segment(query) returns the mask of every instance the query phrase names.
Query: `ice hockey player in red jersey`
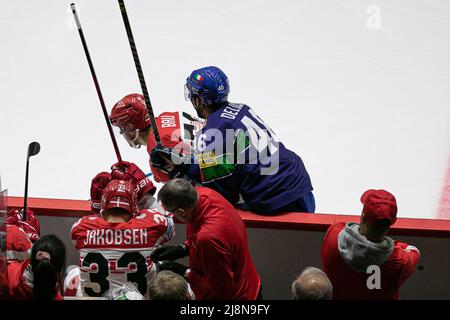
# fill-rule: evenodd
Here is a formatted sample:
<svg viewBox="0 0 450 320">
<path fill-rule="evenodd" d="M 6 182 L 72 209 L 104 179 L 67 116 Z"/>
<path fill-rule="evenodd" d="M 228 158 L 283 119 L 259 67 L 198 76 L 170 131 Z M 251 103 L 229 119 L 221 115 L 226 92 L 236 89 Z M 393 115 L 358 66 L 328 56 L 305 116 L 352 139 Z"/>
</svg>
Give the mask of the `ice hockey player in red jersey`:
<svg viewBox="0 0 450 320">
<path fill-rule="evenodd" d="M 150 178 L 146 176 L 144 172 L 135 164 L 131 162 L 123 161 L 120 163 L 116 163 L 111 166 L 111 175 L 112 179 L 118 180 L 122 180 L 131 181 L 135 185 L 135 189 L 137 194 L 137 206 L 138 210 L 147 209 L 152 209 L 157 207 L 157 203 L 155 198 L 152 196 L 156 193 L 156 188 L 153 184 Z"/>
<path fill-rule="evenodd" d="M 62 300 L 60 292 L 61 288 L 61 278 L 62 274 L 65 270 L 66 260 L 66 252 L 64 244 L 59 238 L 54 235 L 45 235 L 35 242 L 32 248 L 31 257 L 23 262 L 15 261 L 11 262 L 7 267 L 8 273 L 9 298 L 15 300 L 29 300 L 33 299 L 44 300 Z"/>
<path fill-rule="evenodd" d="M 123 161 L 121 165 L 117 163 L 111 167 L 112 173 L 106 172 L 100 172 L 92 179 L 90 189 L 90 198 L 91 212 L 95 215 L 99 216 L 102 208 L 101 203 L 101 196 L 104 189 L 112 179 L 123 180 L 128 180 L 135 184 L 137 193 L 137 206 L 139 210 L 144 209 L 149 209 L 157 207 L 157 203 L 153 196 L 156 191 L 156 189 L 151 180 L 133 163 Z M 82 296 L 80 281 L 80 269 L 76 266 L 72 265 L 68 267 L 66 278 L 64 281 L 64 296 Z"/>
<path fill-rule="evenodd" d="M 27 217 L 25 222 L 23 219 L 23 212 L 18 210 L 12 210 L 7 213 L 6 225 L 15 225 L 23 230 L 30 241 L 34 242 L 38 240 L 40 236 L 40 224 L 34 213 L 31 209 L 27 208 Z"/>
<path fill-rule="evenodd" d="M 129 180 L 136 186 L 137 198 L 137 206 L 139 210 L 144 209 L 155 208 L 155 198 L 152 196 L 156 193 L 156 188 L 153 184 L 150 178 L 146 176 L 142 170 L 134 163 L 124 161 L 121 163 L 116 163 L 111 166 L 111 173 L 107 172 L 99 172 L 92 180 L 90 189 L 91 199 L 90 197 L 91 211 L 94 214 L 100 215 L 101 207 L 101 195 L 107 184 L 112 180 Z"/>
<path fill-rule="evenodd" d="M 115 289 L 128 282 L 134 283 L 144 297 L 147 291 L 147 285 L 156 273 L 156 267 L 150 259 L 150 255 L 154 247 L 164 243 L 172 238 L 174 231 L 173 221 L 156 211 L 145 209 L 137 212 L 135 186 L 131 181 L 112 180 L 106 187 L 102 194 L 101 206 L 102 206 L 101 216 L 90 215 L 82 218 L 72 226 L 71 236 L 76 248 L 80 254 L 80 275 L 82 296 L 98 297 L 102 296 L 110 289 Z"/>
<path fill-rule="evenodd" d="M 9 264 L 13 262 L 21 262 L 30 259 L 31 249 L 33 244 L 32 241 L 38 241 L 40 234 L 40 225 L 32 210 L 27 209 L 27 220 L 23 221 L 22 211 L 12 210 L 8 212 L 6 222 L 6 251 L 7 263 Z"/>
<path fill-rule="evenodd" d="M 29 259 L 31 254 L 32 242 L 28 238 L 24 231 L 16 225 L 6 225 L 6 255 L 8 264 L 14 261 L 18 261 L 20 262 Z"/>
<path fill-rule="evenodd" d="M 156 143 L 152 130 L 150 118 L 145 104 L 144 97 L 139 94 L 129 94 L 117 102 L 112 109 L 110 116 L 111 123 L 120 128 L 120 131 L 131 147 L 138 148 L 142 145 L 146 145 L 149 156 Z M 195 134 L 200 130 L 203 125 L 203 121 L 184 112 L 163 112 L 155 119 L 157 124 L 162 146 L 174 148 L 178 153 L 189 154 Z M 165 182 L 171 179 L 166 172 L 155 168 L 149 163 L 156 182 Z"/>
</svg>

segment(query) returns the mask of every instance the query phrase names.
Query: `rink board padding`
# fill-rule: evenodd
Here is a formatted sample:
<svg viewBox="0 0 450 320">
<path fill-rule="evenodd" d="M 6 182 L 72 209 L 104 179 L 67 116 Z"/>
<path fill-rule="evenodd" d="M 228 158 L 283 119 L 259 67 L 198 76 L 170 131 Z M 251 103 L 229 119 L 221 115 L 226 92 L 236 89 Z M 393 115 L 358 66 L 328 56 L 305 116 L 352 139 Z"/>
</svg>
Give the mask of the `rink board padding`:
<svg viewBox="0 0 450 320">
<path fill-rule="evenodd" d="M 280 229 L 289 229 L 309 231 L 326 231 L 329 226 L 337 222 L 359 222 L 360 215 L 327 214 L 319 213 L 314 214 L 293 212 L 274 216 L 268 216 L 258 215 L 251 212 L 238 210 L 247 227 L 257 228 Z M 46 216 L 69 217 L 80 218 L 90 213 L 90 208 L 89 201 L 85 200 L 73 200 L 41 198 L 28 198 L 28 205 L 30 209 L 35 210 L 37 215 Z M 391 228 L 390 235 L 394 235 L 436 237 L 446 237 L 450 238 L 450 220 L 434 219 L 398 218 L 396 222 Z M 11 209 L 21 208 L 23 201 L 23 197 L 14 197 L 10 196 L 8 199 L 8 208 Z"/>
<path fill-rule="evenodd" d="M 271 217 L 257 215 L 250 212 L 239 211 L 247 227 L 250 252 L 262 281 L 264 299 L 291 299 L 290 285 L 303 268 L 310 266 L 321 267 L 320 248 L 324 234 L 328 227 L 335 222 L 359 222 L 359 215 L 290 213 Z M 409 243 L 418 247 L 421 252 L 421 259 L 418 269 L 406 283 L 401 290 L 401 299 L 450 299 L 450 292 L 449 288 L 450 276 L 448 269 L 450 265 L 450 220 L 399 218 L 389 234 L 394 238 Z M 89 214 L 89 202 L 81 200 L 71 200 L 28 198 L 29 207 L 36 212 L 41 223 L 41 234 L 55 234 L 61 238 L 67 246 L 68 264 L 76 264 L 78 260 L 78 255 L 70 238 L 69 231 L 74 222 L 83 216 Z M 175 236 L 171 243 L 176 244 L 185 240 L 185 225 L 177 223 Z M 22 197 L 8 197 L 8 209 L 20 208 L 22 204 Z M 180 262 L 187 263 L 186 258 Z"/>
</svg>

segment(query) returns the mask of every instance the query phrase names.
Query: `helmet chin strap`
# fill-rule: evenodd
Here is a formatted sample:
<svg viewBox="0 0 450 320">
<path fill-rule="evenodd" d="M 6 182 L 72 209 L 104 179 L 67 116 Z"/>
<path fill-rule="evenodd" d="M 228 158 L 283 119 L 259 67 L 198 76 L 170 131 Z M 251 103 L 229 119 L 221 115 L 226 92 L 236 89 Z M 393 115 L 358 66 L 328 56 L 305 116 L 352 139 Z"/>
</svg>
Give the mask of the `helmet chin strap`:
<svg viewBox="0 0 450 320">
<path fill-rule="evenodd" d="M 138 149 L 142 146 L 140 144 L 136 144 L 133 142 L 128 141 L 130 146 L 136 149 Z"/>
<path fill-rule="evenodd" d="M 124 136 L 126 140 L 129 144 L 132 147 L 138 149 L 141 147 L 141 144 L 136 143 L 139 137 L 139 129 L 135 129 L 135 135 L 134 139 L 129 139 L 127 135 L 128 134 L 124 134 Z"/>
</svg>

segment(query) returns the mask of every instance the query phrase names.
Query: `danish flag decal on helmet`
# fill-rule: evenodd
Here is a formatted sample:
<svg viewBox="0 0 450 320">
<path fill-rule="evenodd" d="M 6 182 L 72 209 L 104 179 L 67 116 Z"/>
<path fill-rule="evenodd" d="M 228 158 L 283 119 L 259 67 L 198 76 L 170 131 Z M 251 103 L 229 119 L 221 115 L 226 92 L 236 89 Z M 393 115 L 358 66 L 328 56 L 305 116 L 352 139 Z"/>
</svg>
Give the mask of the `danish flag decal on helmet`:
<svg viewBox="0 0 450 320">
<path fill-rule="evenodd" d="M 136 214 L 137 210 L 136 204 L 137 200 L 137 194 L 135 189 L 135 185 L 130 181 L 118 180 L 113 180 L 108 183 L 102 194 L 102 213 L 108 209 L 116 207 L 121 208 L 129 212 L 134 216 Z"/>
</svg>

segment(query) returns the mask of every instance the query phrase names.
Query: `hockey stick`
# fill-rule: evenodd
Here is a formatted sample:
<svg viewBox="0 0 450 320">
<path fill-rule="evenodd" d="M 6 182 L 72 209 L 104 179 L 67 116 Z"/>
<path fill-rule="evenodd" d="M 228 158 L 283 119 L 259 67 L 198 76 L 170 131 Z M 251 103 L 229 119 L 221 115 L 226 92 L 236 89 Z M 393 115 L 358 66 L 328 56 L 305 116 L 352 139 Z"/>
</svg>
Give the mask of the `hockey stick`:
<svg viewBox="0 0 450 320">
<path fill-rule="evenodd" d="M 134 39 L 131 28 L 126 9 L 125 5 L 123 0 L 118 0 L 119 5 L 121 13 L 127 34 L 128 39 L 133 57 L 136 69 L 140 83 L 146 106 L 147 107 L 154 135 L 157 146 L 161 145 L 159 133 L 156 123 L 155 117 L 149 96 L 144 76 L 138 54 Z"/>
<path fill-rule="evenodd" d="M 103 113 L 108 129 L 114 148 L 119 164 L 120 166 L 122 163 L 122 159 L 120 153 L 108 115 L 107 111 L 102 94 L 97 78 L 93 64 L 90 55 L 81 25 L 78 16 L 74 2 L 73 4 L 72 2 L 71 7 L 77 27 L 83 47 L 89 66 L 92 77 L 96 88 L 97 94 L 99 98 Z"/>
<path fill-rule="evenodd" d="M 33 142 L 29 144 L 28 148 L 26 166 L 25 186 L 24 199 L 23 217 L 23 221 L 26 221 L 27 201 L 28 193 L 28 187 L 29 167 L 29 160 L 31 156 L 37 155 L 40 151 L 40 144 L 37 142 Z"/>
</svg>

